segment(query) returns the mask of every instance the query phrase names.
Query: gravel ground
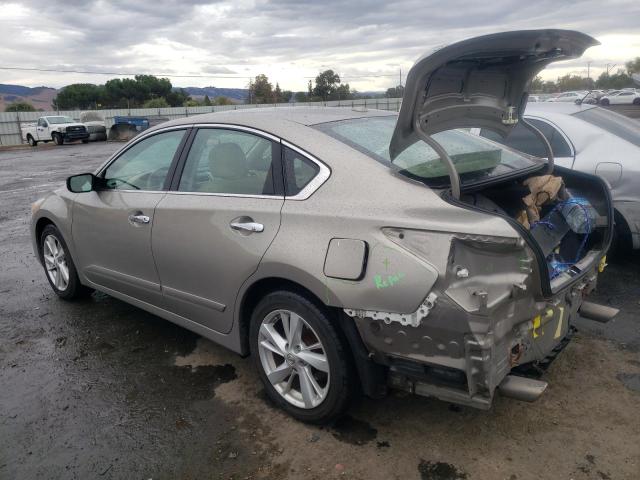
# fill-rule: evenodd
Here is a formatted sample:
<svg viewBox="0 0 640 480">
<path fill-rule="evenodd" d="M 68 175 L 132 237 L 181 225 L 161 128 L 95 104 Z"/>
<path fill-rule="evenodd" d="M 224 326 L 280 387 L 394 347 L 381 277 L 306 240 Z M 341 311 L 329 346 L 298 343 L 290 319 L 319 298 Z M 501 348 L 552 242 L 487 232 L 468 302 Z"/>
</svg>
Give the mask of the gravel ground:
<svg viewBox="0 0 640 480">
<path fill-rule="evenodd" d="M 499 397 L 489 413 L 450 405 L 440 401 L 397 393 L 378 401 L 364 399 L 354 405 L 347 417 L 331 427 L 317 428 L 298 423 L 270 406 L 249 361 L 241 358 L 181 328 L 103 294 L 75 303 L 60 302 L 51 291 L 31 249 L 28 228 L 30 203 L 70 174 L 91 170 L 121 145 L 105 143 L 0 151 L 0 427 L 0 479 L 67 478 L 133 479 L 274 478 L 429 479 L 433 480 L 480 479 L 640 479 L 640 254 L 609 267 L 601 277 L 597 300 L 623 309 L 618 318 L 606 325 L 579 319 L 577 335 L 544 376 L 551 384 L 543 397 L 533 405 Z"/>
</svg>

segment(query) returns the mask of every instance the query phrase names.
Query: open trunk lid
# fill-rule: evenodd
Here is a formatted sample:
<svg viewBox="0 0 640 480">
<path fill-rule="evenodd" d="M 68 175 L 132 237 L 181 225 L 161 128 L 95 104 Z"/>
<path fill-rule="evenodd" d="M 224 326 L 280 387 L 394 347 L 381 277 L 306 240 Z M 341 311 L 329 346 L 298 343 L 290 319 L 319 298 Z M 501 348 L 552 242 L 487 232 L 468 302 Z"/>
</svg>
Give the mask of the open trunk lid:
<svg viewBox="0 0 640 480">
<path fill-rule="evenodd" d="M 489 128 L 505 136 L 522 117 L 526 103 L 527 92 L 532 79 L 551 62 L 580 57 L 588 47 L 599 44 L 597 40 L 583 33 L 567 30 L 548 29 L 506 32 L 482 36 L 462 41 L 443 48 L 420 58 L 408 73 L 401 109 L 389 149 L 392 160 L 407 148 L 418 140 L 444 130 L 472 127 Z"/>
</svg>

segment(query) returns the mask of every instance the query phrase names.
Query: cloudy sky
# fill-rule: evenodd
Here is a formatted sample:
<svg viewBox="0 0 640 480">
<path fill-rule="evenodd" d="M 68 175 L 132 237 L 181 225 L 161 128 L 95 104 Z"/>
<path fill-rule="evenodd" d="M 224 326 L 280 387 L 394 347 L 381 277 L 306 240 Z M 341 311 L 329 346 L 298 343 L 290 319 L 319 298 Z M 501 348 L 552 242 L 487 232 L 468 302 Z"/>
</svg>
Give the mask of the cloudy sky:
<svg viewBox="0 0 640 480">
<path fill-rule="evenodd" d="M 399 69 L 405 73 L 422 53 L 464 38 L 500 31 L 534 28 L 563 28 L 579 30 L 596 37 L 603 45 L 589 49 L 581 59 L 555 64 L 543 72 L 543 77 L 553 79 L 565 73 L 586 74 L 589 61 L 591 77 L 597 76 L 608 64 L 622 66 L 624 62 L 640 54 L 640 4 L 639 0 L 611 1 L 549 1 L 493 0 L 489 2 L 412 0 L 392 2 L 386 0 L 338 2 L 331 0 L 305 2 L 290 0 L 250 0 L 191 1 L 142 0 L 128 1 L 36 0 L 0 1 L 0 66 L 113 73 L 109 75 L 0 70 L 0 83 L 58 87 L 77 82 L 102 83 L 116 74 L 139 73 L 194 76 L 190 78 L 170 78 L 175 86 L 194 86 L 245 87 L 249 77 L 264 73 L 284 89 L 305 90 L 308 78 L 327 68 L 333 68 L 353 87 L 361 91 L 386 89 L 397 84 Z"/>
</svg>

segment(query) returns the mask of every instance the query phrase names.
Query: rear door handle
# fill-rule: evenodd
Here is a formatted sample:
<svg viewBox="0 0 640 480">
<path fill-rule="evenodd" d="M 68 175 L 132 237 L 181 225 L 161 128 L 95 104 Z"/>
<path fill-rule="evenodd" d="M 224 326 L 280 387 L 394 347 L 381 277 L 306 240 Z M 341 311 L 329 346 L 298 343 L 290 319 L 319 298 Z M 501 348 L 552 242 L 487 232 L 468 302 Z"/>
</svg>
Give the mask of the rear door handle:
<svg viewBox="0 0 640 480">
<path fill-rule="evenodd" d="M 150 217 L 142 214 L 130 214 L 128 218 L 131 223 L 142 224 L 148 224 L 150 221 Z"/>
<path fill-rule="evenodd" d="M 256 222 L 233 222 L 229 224 L 232 229 L 237 230 L 255 233 L 259 233 L 264 231 L 264 225 Z"/>
</svg>

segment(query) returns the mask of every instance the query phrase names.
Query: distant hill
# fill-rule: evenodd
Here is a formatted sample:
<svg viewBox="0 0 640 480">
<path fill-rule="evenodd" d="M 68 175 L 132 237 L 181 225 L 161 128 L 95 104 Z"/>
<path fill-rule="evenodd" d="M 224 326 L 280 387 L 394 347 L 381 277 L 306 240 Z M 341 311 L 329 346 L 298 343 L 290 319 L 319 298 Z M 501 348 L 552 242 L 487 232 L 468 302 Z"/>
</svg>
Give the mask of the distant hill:
<svg viewBox="0 0 640 480">
<path fill-rule="evenodd" d="M 0 84 L 0 111 L 4 111 L 7 105 L 16 101 L 24 101 L 32 104 L 38 110 L 52 110 L 51 102 L 57 94 L 58 90 L 48 87 L 27 87 L 19 85 L 4 84 Z"/>
<path fill-rule="evenodd" d="M 244 102 L 248 95 L 248 89 L 236 88 L 221 88 L 211 86 L 207 87 L 182 87 L 191 97 L 197 100 L 201 100 L 206 95 L 208 95 L 210 99 L 223 96 L 228 98 L 237 102 Z M 175 88 L 181 88 L 180 86 Z"/>
</svg>

